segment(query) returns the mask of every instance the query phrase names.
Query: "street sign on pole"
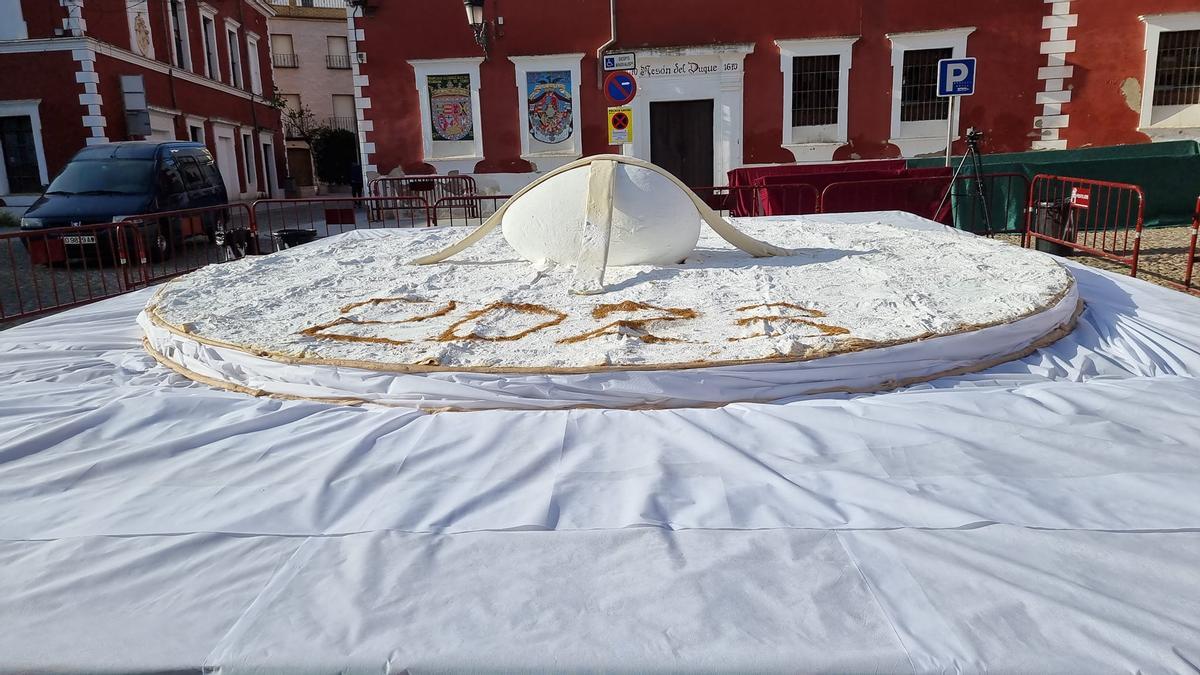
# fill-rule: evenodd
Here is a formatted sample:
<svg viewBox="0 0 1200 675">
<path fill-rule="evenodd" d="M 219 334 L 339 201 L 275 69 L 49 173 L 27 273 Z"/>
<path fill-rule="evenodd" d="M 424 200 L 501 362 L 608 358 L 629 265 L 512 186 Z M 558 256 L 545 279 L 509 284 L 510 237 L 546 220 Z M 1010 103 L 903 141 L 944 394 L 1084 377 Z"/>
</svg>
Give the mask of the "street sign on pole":
<svg viewBox="0 0 1200 675">
<path fill-rule="evenodd" d="M 937 95 L 941 97 L 973 95 L 975 84 L 976 58 L 970 57 L 957 59 L 942 59 L 938 61 L 938 72 Z"/>
<path fill-rule="evenodd" d="M 603 56 L 602 62 L 604 71 L 631 70 L 635 69 L 636 65 L 636 57 L 634 53 L 630 52 L 624 53 L 610 53 Z"/>
<path fill-rule="evenodd" d="M 608 112 L 608 145 L 615 145 L 633 143 L 633 116 L 631 108 L 625 107 L 609 107 Z"/>
<path fill-rule="evenodd" d="M 631 102 L 636 94 L 637 84 L 632 74 L 626 71 L 615 71 L 610 73 L 604 79 L 604 89 L 605 95 L 611 106 L 624 106 Z"/>
<path fill-rule="evenodd" d="M 959 97 L 973 95 L 975 87 L 976 61 L 974 57 L 942 59 L 937 62 L 937 97 L 950 97 L 948 104 L 947 124 L 946 167 L 950 166 L 952 162 L 952 146 L 955 124 L 956 113 L 960 106 Z"/>
</svg>

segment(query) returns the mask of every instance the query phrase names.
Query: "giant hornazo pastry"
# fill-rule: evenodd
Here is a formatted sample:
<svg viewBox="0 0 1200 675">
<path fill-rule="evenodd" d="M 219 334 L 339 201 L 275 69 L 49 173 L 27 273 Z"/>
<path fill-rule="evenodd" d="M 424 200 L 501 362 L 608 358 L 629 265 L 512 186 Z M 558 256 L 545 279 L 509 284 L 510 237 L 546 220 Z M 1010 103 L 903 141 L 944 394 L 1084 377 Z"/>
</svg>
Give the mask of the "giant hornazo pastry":
<svg viewBox="0 0 1200 675">
<path fill-rule="evenodd" d="M 250 393 L 443 409 L 603 407 L 670 407 L 775 400 L 827 391 L 868 392 L 991 366 L 1053 341 L 1072 326 L 1079 300 L 1071 275 L 1050 256 L 962 233 L 905 229 L 865 219 L 855 224 L 794 217 L 738 221 L 744 233 L 797 250 L 793 257 L 754 258 L 706 228 L 683 264 L 610 267 L 604 293 L 580 296 L 570 291 L 573 269 L 568 265 L 538 265 L 520 258 L 497 230 L 445 263 L 409 266 L 404 262 L 460 240 L 461 228 L 360 231 L 263 256 L 208 267 L 164 285 L 141 318 L 149 351 L 162 362 L 199 381 Z"/>
</svg>

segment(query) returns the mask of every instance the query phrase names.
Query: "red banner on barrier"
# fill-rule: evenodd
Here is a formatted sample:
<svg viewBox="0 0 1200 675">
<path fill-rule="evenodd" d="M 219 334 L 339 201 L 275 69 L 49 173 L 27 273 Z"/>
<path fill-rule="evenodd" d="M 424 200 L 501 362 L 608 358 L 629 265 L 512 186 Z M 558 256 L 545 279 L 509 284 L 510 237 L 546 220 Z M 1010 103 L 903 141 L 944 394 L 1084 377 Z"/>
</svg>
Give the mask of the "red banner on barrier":
<svg viewBox="0 0 1200 675">
<path fill-rule="evenodd" d="M 1076 208 L 1085 209 L 1089 208 L 1091 190 L 1088 188 L 1073 187 L 1071 192 L 1070 199 L 1071 206 Z"/>
</svg>

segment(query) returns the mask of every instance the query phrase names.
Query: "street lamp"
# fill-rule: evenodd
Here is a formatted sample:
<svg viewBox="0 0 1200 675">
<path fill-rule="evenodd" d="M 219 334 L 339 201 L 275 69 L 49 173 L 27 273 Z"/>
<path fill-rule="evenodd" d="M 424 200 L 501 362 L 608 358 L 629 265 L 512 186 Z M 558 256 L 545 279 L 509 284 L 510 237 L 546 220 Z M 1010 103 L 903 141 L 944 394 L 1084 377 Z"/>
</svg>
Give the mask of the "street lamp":
<svg viewBox="0 0 1200 675">
<path fill-rule="evenodd" d="M 484 17 L 484 0 L 464 0 L 464 4 L 467 16 L 468 22 L 473 31 L 475 41 L 484 51 L 486 58 L 488 41 L 487 30 L 487 24 Z"/>
</svg>

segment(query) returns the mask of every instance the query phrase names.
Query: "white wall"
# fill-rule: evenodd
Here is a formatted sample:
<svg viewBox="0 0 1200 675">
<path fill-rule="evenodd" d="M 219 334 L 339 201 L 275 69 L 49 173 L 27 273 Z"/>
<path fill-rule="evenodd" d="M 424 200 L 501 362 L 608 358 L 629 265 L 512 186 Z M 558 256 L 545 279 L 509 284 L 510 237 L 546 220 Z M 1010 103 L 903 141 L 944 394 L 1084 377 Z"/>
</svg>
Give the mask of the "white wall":
<svg viewBox="0 0 1200 675">
<path fill-rule="evenodd" d="M 24 39 L 28 38 L 26 24 L 23 18 L 20 0 L 0 0 L 0 40 Z"/>
</svg>

